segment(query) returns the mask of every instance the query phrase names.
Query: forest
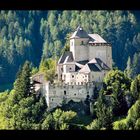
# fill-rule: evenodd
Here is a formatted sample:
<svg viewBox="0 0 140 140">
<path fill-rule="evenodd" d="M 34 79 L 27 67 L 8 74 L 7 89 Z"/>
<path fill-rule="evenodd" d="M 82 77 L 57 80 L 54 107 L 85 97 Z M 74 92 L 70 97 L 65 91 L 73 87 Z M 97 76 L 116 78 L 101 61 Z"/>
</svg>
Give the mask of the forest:
<svg viewBox="0 0 140 140">
<path fill-rule="evenodd" d="M 74 10 L 66 11 L 57 10 L 41 11 L 17 11 L 4 10 L 0 12 L 0 88 L 0 129 L 13 129 L 26 130 L 28 129 L 55 130 L 84 129 L 89 130 L 102 130 L 106 129 L 121 130 L 127 130 L 140 129 L 140 62 L 140 11 L 121 11 L 117 10 L 113 11 L 101 10 L 95 10 L 91 11 L 85 10 L 78 11 Z M 52 112 L 47 112 L 47 106 L 44 97 L 36 97 L 33 89 L 31 92 L 30 76 L 40 71 L 46 72 L 46 78 L 51 81 L 54 77 L 55 69 L 55 62 L 60 56 L 69 46 L 69 37 L 72 32 L 74 32 L 78 25 L 81 25 L 88 33 L 96 33 L 100 35 L 108 42 L 112 44 L 113 69 L 105 76 L 103 83 L 103 88 L 98 92 L 98 96 L 96 100 L 96 104 L 93 103 L 93 115 L 82 120 L 75 111 L 70 110 L 68 111 L 58 108 Z M 109 95 L 109 101 L 105 98 Z"/>
</svg>

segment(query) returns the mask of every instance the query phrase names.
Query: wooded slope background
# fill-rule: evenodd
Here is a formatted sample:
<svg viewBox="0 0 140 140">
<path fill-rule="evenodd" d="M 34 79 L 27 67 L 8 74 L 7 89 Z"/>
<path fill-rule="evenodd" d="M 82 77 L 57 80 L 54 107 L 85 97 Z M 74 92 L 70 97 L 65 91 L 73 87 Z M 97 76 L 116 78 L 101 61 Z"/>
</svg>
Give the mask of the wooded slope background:
<svg viewBox="0 0 140 140">
<path fill-rule="evenodd" d="M 7 89 L 6 85 L 12 84 L 15 80 L 16 74 L 20 66 L 27 60 L 31 61 L 34 67 L 38 67 L 40 63 L 42 58 L 54 58 L 55 56 L 59 57 L 62 52 L 62 48 L 68 44 L 68 38 L 72 32 L 74 32 L 78 25 L 80 25 L 89 33 L 97 33 L 103 37 L 106 41 L 112 44 L 112 49 L 114 66 L 121 70 L 127 69 L 129 72 L 131 78 L 135 77 L 140 71 L 140 15 L 140 11 L 94 11 L 71 11 L 54 11 L 48 10 L 50 11 L 0 11 L 0 87 L 0 91 Z"/>
</svg>

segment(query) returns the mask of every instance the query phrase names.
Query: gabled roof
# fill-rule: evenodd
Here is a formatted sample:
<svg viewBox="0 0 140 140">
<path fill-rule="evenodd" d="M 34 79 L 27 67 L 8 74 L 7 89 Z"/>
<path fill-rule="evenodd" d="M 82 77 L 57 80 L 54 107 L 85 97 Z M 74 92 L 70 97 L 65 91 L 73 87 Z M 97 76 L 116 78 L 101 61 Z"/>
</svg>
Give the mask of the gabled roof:
<svg viewBox="0 0 140 140">
<path fill-rule="evenodd" d="M 81 68 L 77 65 L 75 65 L 75 72 L 79 71 Z"/>
<path fill-rule="evenodd" d="M 84 65 L 90 61 L 88 60 L 84 60 L 82 61 L 78 61 L 76 62 L 82 65 Z"/>
<path fill-rule="evenodd" d="M 90 38 L 89 43 L 107 43 L 100 35 L 96 34 L 88 34 Z"/>
<path fill-rule="evenodd" d="M 87 63 L 86 65 L 82 66 L 84 67 L 80 69 L 79 72 L 86 73 L 92 72 L 91 71 Z"/>
<path fill-rule="evenodd" d="M 60 58 L 58 62 L 58 64 L 63 64 L 65 61 L 65 63 L 68 62 L 73 62 L 74 61 L 72 52 L 68 51 L 64 52 L 64 53 Z"/>
<path fill-rule="evenodd" d="M 70 38 L 70 39 L 75 38 L 89 38 L 89 37 L 86 31 L 84 31 L 82 27 L 78 26 L 78 27 L 71 37 Z"/>
<path fill-rule="evenodd" d="M 101 59 L 97 58 L 94 58 L 91 60 L 80 69 L 79 72 L 88 73 L 92 71 L 93 71 L 97 72 L 98 70 L 98 72 L 104 70 L 110 70 L 110 69 Z"/>
<path fill-rule="evenodd" d="M 95 58 L 97 62 L 103 70 L 110 70 L 110 68 L 99 58 Z"/>
</svg>

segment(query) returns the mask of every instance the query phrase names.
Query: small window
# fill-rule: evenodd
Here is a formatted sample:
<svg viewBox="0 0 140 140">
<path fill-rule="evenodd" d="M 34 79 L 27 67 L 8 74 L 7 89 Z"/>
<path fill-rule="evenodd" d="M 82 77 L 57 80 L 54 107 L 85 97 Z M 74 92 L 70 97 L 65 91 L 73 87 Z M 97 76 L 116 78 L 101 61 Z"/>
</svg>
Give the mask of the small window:
<svg viewBox="0 0 140 140">
<path fill-rule="evenodd" d="M 72 78 L 74 78 L 74 75 L 72 75 Z"/>
<path fill-rule="evenodd" d="M 85 42 L 81 41 L 81 45 L 85 44 L 83 43 Z"/>
<path fill-rule="evenodd" d="M 74 95 L 76 96 L 76 92 Z"/>
<path fill-rule="evenodd" d="M 70 66 L 69 70 L 73 69 L 71 68 Z"/>
<path fill-rule="evenodd" d="M 73 42 L 71 42 L 71 46 L 73 46 Z"/>
<path fill-rule="evenodd" d="M 66 95 L 66 91 L 64 89 L 64 95 Z"/>
<path fill-rule="evenodd" d="M 53 102 L 53 99 L 52 100 Z"/>
<path fill-rule="evenodd" d="M 87 98 L 89 98 L 89 95 L 87 95 Z"/>
</svg>

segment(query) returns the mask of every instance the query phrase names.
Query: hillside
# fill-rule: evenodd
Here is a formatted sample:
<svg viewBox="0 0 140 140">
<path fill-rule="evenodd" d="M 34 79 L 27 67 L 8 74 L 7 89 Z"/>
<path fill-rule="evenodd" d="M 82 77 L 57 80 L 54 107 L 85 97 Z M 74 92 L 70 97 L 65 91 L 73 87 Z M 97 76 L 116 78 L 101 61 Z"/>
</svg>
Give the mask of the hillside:
<svg viewBox="0 0 140 140">
<path fill-rule="evenodd" d="M 16 74 L 20 66 L 27 60 L 31 61 L 34 67 L 38 67 L 42 58 L 52 58 L 55 56 L 59 57 L 62 51 L 62 48 L 68 44 L 67 40 L 70 33 L 74 31 L 79 24 L 88 32 L 100 34 L 103 38 L 112 44 L 114 66 L 119 68 L 121 70 L 125 70 L 126 67 L 131 69 L 131 76 L 134 77 L 140 72 L 139 67 L 140 67 L 139 63 L 140 55 L 139 51 L 140 49 L 139 44 L 140 46 L 140 28 L 139 24 L 140 22 L 139 15 L 139 11 L 53 11 L 0 11 L 0 30 L 1 28 L 0 37 L 0 84 L 1 90 L 7 89 L 7 86 L 13 83 L 15 79 Z"/>
</svg>

